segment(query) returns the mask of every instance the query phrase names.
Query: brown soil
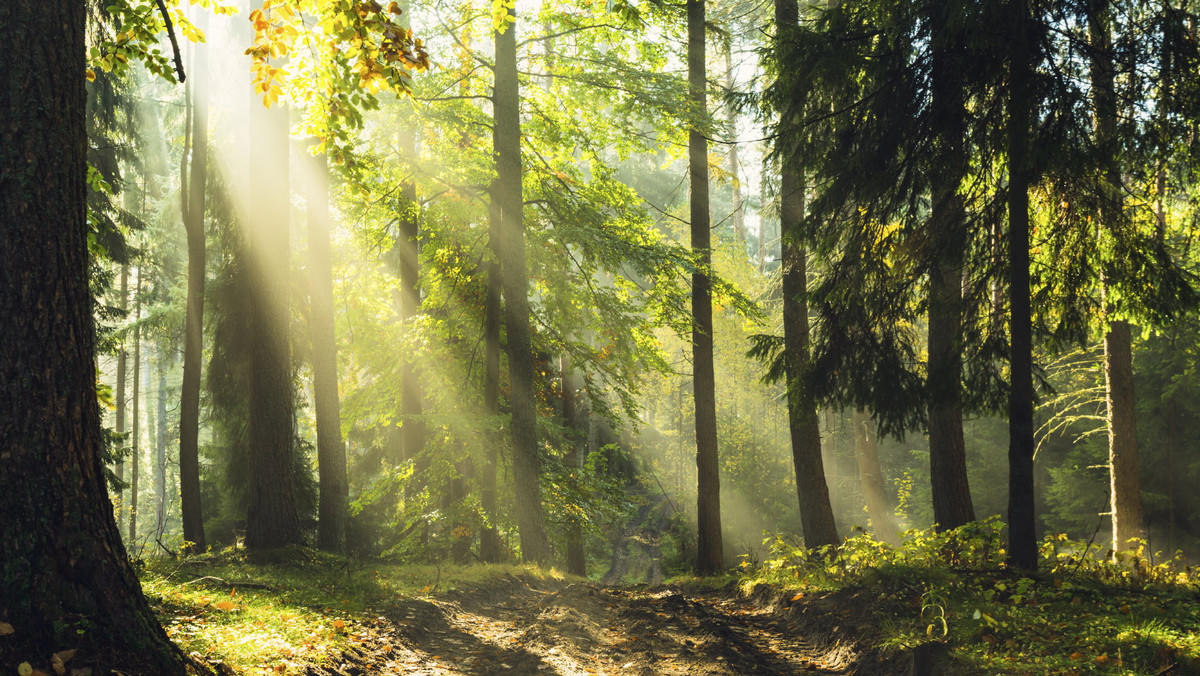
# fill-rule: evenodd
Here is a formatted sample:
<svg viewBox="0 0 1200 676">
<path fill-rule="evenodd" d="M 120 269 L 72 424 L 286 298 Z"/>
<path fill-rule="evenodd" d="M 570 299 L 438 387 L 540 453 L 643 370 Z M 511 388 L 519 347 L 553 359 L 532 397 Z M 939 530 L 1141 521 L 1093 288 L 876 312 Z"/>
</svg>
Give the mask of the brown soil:
<svg viewBox="0 0 1200 676">
<path fill-rule="evenodd" d="M 342 655 L 338 664 L 309 667 L 308 676 L 355 676 L 366 674 L 429 676 L 571 676 L 628 674 L 640 676 L 732 676 L 792 674 L 912 674 L 914 655 L 884 654 L 868 648 L 872 609 L 846 594 L 781 595 L 763 592 L 747 597 L 732 589 L 688 589 L 670 586 L 621 588 L 510 577 L 482 588 L 398 602 L 372 620 L 376 639 Z"/>
</svg>

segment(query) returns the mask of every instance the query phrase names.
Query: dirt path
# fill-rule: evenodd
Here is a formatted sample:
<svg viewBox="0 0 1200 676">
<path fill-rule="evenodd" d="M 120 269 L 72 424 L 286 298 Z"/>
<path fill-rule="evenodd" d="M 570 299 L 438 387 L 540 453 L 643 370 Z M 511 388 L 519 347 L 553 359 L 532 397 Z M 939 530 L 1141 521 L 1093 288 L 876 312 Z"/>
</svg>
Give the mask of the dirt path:
<svg viewBox="0 0 1200 676">
<path fill-rule="evenodd" d="M 881 663 L 877 656 L 864 655 L 850 638 L 855 632 L 846 624 L 845 613 L 822 607 L 819 599 L 801 604 L 743 597 L 731 590 L 703 591 L 672 588 L 613 588 L 584 583 L 552 583 L 512 578 L 485 588 L 417 600 L 402 600 L 375 618 L 371 640 L 343 657 L 342 664 L 308 669 L 309 676 L 357 676 L 361 674 L 437 676 L 574 676 L 630 674 L 640 676 L 713 676 L 797 674 L 903 674 L 895 660 Z"/>
</svg>

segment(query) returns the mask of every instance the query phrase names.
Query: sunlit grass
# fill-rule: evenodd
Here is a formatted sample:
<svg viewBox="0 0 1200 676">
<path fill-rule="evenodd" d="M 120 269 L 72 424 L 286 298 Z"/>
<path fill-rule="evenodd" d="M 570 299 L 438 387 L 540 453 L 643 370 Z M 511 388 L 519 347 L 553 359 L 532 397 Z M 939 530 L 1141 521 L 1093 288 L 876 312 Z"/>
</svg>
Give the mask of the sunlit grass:
<svg viewBox="0 0 1200 676">
<path fill-rule="evenodd" d="M 811 552 L 776 541 L 772 558 L 745 571 L 743 590 L 765 583 L 786 589 L 826 592 L 849 604 L 866 599 L 867 642 L 886 649 L 905 650 L 932 644 L 960 668 L 991 674 L 1123 674 L 1200 673 L 1200 592 L 1186 567 L 1176 560 L 1151 565 L 1140 553 L 1127 555 L 1123 563 L 1110 563 L 1086 554 L 1087 548 L 1055 537 L 1044 543 L 1041 573 L 1026 575 L 1006 568 L 999 522 L 975 524 L 947 533 L 909 531 L 904 546 L 894 549 L 863 536 L 852 538 L 842 549 Z"/>
<path fill-rule="evenodd" d="M 227 664 L 240 674 L 301 673 L 304 664 L 329 662 L 357 643 L 369 643 L 374 650 L 387 649 L 387 639 L 378 635 L 374 620 L 394 600 L 470 588 L 509 576 L 543 579 L 565 579 L 557 569 L 503 565 L 437 566 L 354 561 L 301 548 L 291 548 L 253 557 L 240 550 L 180 560 L 154 560 L 142 572 L 142 587 L 157 611 L 170 637 L 184 649 Z"/>
</svg>

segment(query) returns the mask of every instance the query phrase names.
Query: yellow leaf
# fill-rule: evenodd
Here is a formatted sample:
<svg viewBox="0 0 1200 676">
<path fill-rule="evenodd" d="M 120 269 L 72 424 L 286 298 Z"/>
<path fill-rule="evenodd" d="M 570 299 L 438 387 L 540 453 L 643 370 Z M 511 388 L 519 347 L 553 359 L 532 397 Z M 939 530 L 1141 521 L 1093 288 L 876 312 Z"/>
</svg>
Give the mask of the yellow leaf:
<svg viewBox="0 0 1200 676">
<path fill-rule="evenodd" d="M 29 662 L 23 662 L 18 665 L 17 671 L 19 676 L 31 676 L 33 672 L 33 669 Z"/>
<path fill-rule="evenodd" d="M 216 604 L 215 603 L 215 607 L 221 610 L 225 611 L 229 611 L 233 610 L 237 606 L 233 603 L 228 601 L 223 601 Z"/>
<path fill-rule="evenodd" d="M 336 619 L 332 624 L 335 630 L 342 630 L 345 626 L 345 622 L 340 619 Z"/>
<path fill-rule="evenodd" d="M 94 82 L 96 79 L 96 73 L 91 69 L 86 69 L 85 73 L 86 77 L 89 82 Z"/>
<path fill-rule="evenodd" d="M 5 622 L 0 622 L 0 636 L 4 636 L 14 634 L 15 630 L 12 624 Z"/>
</svg>

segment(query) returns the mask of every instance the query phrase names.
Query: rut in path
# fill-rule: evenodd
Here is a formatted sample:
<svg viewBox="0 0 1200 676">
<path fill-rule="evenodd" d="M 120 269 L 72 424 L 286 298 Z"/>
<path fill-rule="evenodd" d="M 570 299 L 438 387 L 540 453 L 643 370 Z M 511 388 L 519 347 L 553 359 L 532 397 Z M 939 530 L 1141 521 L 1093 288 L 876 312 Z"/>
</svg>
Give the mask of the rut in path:
<svg viewBox="0 0 1200 676">
<path fill-rule="evenodd" d="M 342 664 L 308 668 L 309 676 L 356 676 L 360 674 L 431 676 L 559 675 L 566 676 L 633 674 L 639 676 L 702 676 L 899 673 L 894 664 L 881 671 L 874 662 L 865 668 L 846 627 L 844 639 L 827 636 L 809 640 L 788 615 L 731 591 L 688 591 L 670 587 L 621 589 L 582 583 L 546 583 L 512 578 L 503 585 L 436 598 L 400 601 L 374 619 L 374 640 L 343 656 Z"/>
</svg>

